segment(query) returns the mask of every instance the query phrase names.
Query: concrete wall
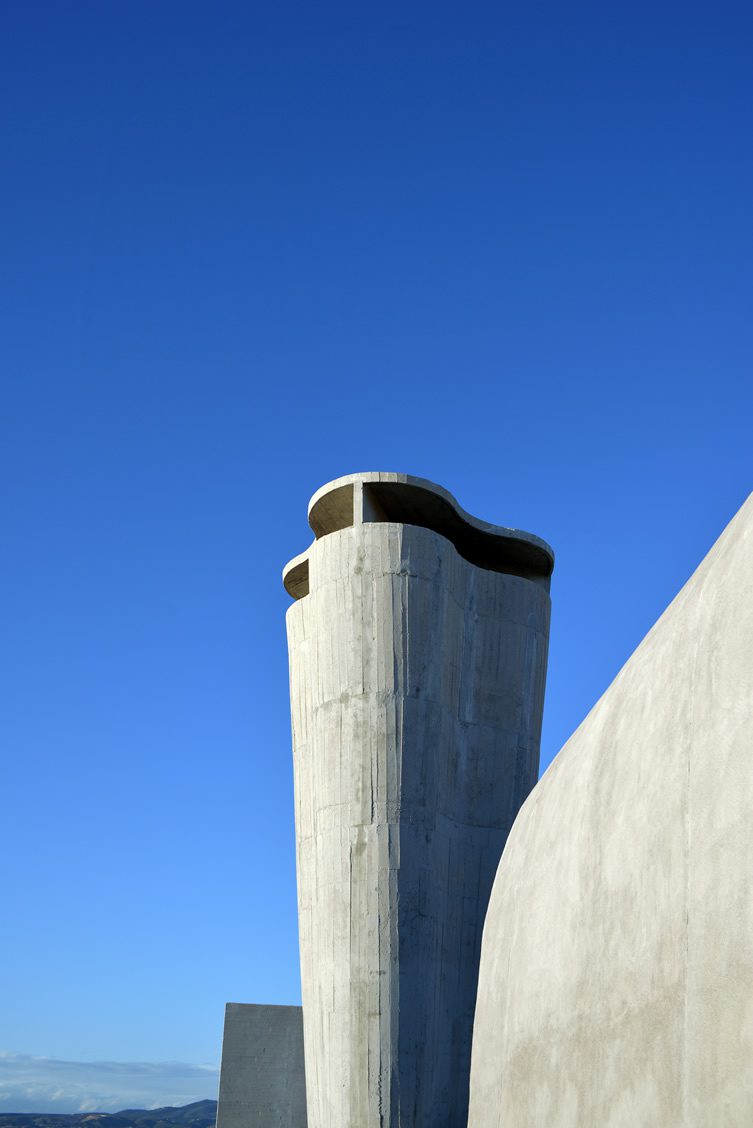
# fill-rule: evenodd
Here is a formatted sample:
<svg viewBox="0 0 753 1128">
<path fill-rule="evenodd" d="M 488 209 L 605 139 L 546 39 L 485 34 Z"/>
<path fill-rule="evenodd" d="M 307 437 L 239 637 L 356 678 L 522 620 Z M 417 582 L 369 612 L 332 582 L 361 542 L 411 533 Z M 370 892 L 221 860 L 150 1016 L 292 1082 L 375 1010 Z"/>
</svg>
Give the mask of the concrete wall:
<svg viewBox="0 0 753 1128">
<path fill-rule="evenodd" d="M 466 1128 L 471 1034 L 483 918 L 500 854 L 518 807 L 537 778 L 550 611 L 548 583 L 481 568 L 463 558 L 452 541 L 434 529 L 392 520 L 410 503 L 413 520 L 435 520 L 422 496 L 397 499 L 388 492 L 373 495 L 353 520 L 353 499 L 338 485 L 313 524 L 321 538 L 291 566 L 300 598 L 288 611 L 295 777 L 300 941 L 310 1128 Z M 459 540 L 464 551 L 493 552 L 488 542 L 469 547 Z M 506 551 L 490 562 L 512 566 Z"/>
<path fill-rule="evenodd" d="M 306 1128 L 306 1111 L 302 1014 L 301 1007 L 227 1003 L 226 1007 L 219 1091 L 217 1128 Z"/>
<path fill-rule="evenodd" d="M 753 1123 L 753 560 L 753 500 L 749 500 L 564 749 L 521 809 L 500 863 L 484 931 L 472 1067 L 469 1128 L 746 1128 Z"/>
</svg>

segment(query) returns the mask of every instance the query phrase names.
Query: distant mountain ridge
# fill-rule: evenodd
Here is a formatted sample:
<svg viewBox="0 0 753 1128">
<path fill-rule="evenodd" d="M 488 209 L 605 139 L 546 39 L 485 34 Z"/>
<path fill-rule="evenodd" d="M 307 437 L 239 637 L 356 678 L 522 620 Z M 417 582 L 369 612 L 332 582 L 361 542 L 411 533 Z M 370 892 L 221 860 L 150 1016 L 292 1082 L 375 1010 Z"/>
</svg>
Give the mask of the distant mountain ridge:
<svg viewBox="0 0 753 1128">
<path fill-rule="evenodd" d="M 139 1109 L 126 1109 L 112 1114 L 91 1112 L 68 1114 L 36 1113 L 0 1113 L 0 1128 L 216 1128 L 217 1102 L 213 1100 L 203 1100 L 180 1107 L 167 1107 L 149 1110 Z"/>
</svg>

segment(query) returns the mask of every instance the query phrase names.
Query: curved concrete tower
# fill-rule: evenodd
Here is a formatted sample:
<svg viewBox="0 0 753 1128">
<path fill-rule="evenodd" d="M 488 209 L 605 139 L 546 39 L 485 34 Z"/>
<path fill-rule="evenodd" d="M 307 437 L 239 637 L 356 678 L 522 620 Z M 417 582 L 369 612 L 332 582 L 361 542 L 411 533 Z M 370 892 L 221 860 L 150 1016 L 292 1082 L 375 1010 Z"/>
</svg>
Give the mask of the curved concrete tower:
<svg viewBox="0 0 753 1128">
<path fill-rule="evenodd" d="M 422 479 L 389 473 L 367 473 L 341 478 L 317 491 L 309 506 L 309 521 L 317 539 L 284 573 L 285 586 L 296 601 L 287 611 L 295 781 L 299 915 L 308 1117 L 308 1128 L 466 1128 L 472 1028 L 483 922 L 499 857 L 518 809 L 537 779 L 549 629 L 552 550 L 536 536 L 479 522 L 464 512 L 448 492 Z"/>
</svg>

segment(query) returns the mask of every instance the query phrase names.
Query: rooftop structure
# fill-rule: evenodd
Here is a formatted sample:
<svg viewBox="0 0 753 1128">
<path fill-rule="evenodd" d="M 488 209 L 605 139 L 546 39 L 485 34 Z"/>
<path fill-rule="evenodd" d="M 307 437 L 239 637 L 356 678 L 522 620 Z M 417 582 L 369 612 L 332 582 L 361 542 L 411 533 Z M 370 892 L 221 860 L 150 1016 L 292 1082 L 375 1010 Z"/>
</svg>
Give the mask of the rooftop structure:
<svg viewBox="0 0 753 1128">
<path fill-rule="evenodd" d="M 482 927 L 496 867 L 515 815 L 537 778 L 549 630 L 552 550 L 536 536 L 477 520 L 463 511 L 448 491 L 422 479 L 388 472 L 343 477 L 316 491 L 308 510 L 316 541 L 284 570 L 284 584 L 296 602 L 287 610 L 295 780 L 299 921 L 309 1128 L 398 1128 L 464 1128 L 467 1118 L 471 1041 Z"/>
</svg>

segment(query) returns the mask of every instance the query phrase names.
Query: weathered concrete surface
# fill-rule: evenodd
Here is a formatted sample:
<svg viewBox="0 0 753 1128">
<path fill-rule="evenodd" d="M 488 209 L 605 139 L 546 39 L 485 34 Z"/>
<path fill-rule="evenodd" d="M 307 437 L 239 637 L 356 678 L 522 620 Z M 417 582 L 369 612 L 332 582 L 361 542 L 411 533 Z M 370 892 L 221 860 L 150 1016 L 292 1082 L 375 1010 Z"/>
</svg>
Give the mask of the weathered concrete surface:
<svg viewBox="0 0 753 1128">
<path fill-rule="evenodd" d="M 548 588 L 551 553 L 538 539 L 475 522 L 471 527 L 447 513 L 444 490 L 426 502 L 434 487 L 395 474 L 346 478 L 314 496 L 310 523 L 320 539 L 286 571 L 288 588 L 301 597 L 288 611 L 295 779 L 300 938 L 309 1128 L 466 1128 L 472 1025 L 482 924 L 497 863 L 518 807 L 537 778 L 550 611 Z M 485 568 L 465 560 L 459 550 L 485 562 Z M 521 569 L 527 577 L 490 568 Z"/>
<path fill-rule="evenodd" d="M 302 1014 L 301 1007 L 228 1003 L 226 1007 L 219 1090 L 217 1128 L 306 1128 L 306 1109 Z"/>
<path fill-rule="evenodd" d="M 749 1128 L 753 1120 L 753 504 L 751 497 L 532 792 L 514 825 L 499 868 L 485 926 L 474 1037 L 469 1127 L 479 1128 Z"/>
</svg>

